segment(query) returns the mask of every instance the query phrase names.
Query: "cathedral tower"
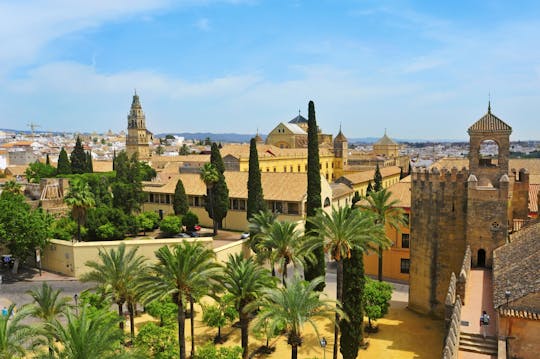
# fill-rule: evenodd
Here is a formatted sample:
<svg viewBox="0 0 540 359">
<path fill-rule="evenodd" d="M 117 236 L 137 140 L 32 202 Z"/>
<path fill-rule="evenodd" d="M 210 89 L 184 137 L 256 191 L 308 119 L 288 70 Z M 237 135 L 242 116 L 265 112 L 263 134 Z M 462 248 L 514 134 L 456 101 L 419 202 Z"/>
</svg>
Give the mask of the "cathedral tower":
<svg viewBox="0 0 540 359">
<path fill-rule="evenodd" d="M 126 151 L 128 156 L 130 157 L 137 152 L 139 160 L 149 160 L 151 155 L 149 147 L 149 141 L 151 141 L 151 133 L 146 129 L 145 116 L 137 93 L 135 91 L 133 98 L 130 111 L 128 115 L 128 131 L 126 139 Z"/>
</svg>

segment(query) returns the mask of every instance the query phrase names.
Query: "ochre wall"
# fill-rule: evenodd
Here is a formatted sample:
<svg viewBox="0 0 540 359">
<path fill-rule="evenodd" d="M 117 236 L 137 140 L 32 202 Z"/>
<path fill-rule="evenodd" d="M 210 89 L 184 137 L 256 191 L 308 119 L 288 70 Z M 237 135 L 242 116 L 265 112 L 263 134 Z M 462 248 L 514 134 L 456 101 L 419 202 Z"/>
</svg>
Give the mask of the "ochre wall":
<svg viewBox="0 0 540 359">
<path fill-rule="evenodd" d="M 506 317 L 499 317 L 499 325 L 498 332 L 500 336 L 505 338 L 509 336 L 508 343 L 510 358 L 531 359 L 537 359 L 540 352 L 540 320 L 529 320 L 520 318 Z"/>
</svg>

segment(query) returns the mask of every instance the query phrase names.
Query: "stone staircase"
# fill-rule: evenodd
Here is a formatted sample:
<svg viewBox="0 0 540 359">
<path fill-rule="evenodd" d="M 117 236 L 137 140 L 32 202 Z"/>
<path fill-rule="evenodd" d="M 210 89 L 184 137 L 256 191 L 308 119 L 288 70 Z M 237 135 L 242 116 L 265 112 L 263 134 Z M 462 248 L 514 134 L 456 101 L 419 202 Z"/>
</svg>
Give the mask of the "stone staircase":
<svg viewBox="0 0 540 359">
<path fill-rule="evenodd" d="M 459 350 L 494 356 L 497 356 L 498 350 L 498 345 L 497 338 L 492 336 L 488 336 L 484 339 L 481 334 L 476 334 L 460 332 Z"/>
</svg>

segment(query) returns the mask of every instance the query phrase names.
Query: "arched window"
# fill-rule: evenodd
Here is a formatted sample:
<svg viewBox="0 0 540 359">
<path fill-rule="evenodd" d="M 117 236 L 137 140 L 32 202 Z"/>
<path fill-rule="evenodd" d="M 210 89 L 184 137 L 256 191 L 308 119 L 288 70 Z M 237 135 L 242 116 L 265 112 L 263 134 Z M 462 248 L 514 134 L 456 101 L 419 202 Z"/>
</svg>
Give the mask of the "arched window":
<svg viewBox="0 0 540 359">
<path fill-rule="evenodd" d="M 331 205 L 330 200 L 327 196 L 324 201 L 324 207 L 329 207 Z"/>
<path fill-rule="evenodd" d="M 499 147 L 496 141 L 490 140 L 485 140 L 481 142 L 479 149 L 479 167 L 498 167 L 499 163 Z"/>
</svg>

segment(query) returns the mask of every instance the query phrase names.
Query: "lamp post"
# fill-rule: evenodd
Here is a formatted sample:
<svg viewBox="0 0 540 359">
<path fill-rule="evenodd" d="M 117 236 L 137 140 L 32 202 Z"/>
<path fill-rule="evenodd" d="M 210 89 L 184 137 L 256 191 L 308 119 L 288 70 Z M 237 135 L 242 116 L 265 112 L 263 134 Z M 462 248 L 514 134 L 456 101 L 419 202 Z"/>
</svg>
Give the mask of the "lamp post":
<svg viewBox="0 0 540 359">
<path fill-rule="evenodd" d="M 78 314 L 78 295 L 76 292 L 73 297 L 74 298 L 75 306 L 76 314 L 78 317 L 79 312 Z"/>
<path fill-rule="evenodd" d="M 323 358 L 325 359 L 326 357 L 326 351 L 325 349 L 327 345 L 327 341 L 326 341 L 325 337 L 322 337 L 320 340 L 320 345 L 323 349 Z"/>
<path fill-rule="evenodd" d="M 506 290 L 505 293 L 506 302 L 506 306 L 508 309 L 508 304 L 510 296 L 511 296 L 511 292 L 508 290 Z"/>
</svg>

